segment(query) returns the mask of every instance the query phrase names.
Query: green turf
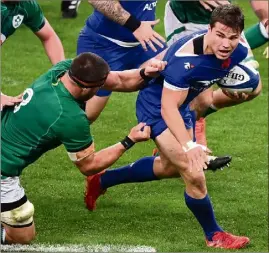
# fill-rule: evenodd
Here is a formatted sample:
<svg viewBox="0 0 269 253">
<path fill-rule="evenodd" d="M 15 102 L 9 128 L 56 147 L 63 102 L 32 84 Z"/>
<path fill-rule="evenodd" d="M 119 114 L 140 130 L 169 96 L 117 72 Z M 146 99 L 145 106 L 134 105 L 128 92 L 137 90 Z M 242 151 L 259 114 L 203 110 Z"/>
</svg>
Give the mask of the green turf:
<svg viewBox="0 0 269 253">
<path fill-rule="evenodd" d="M 184 186 L 180 180 L 169 180 L 151 183 L 123 185 L 109 189 L 108 193 L 98 201 L 98 209 L 94 212 L 86 211 L 83 201 L 84 178 L 69 160 L 63 146 L 44 155 L 38 162 L 26 169 L 22 177 L 22 181 L 29 198 L 34 204 L 36 209 L 35 218 L 37 229 L 37 243 L 127 244 L 151 246 L 162 252 L 221 252 L 206 247 L 201 229 L 185 205 L 183 196 Z M 268 162 L 267 157 L 268 145 L 268 62 L 262 57 L 263 47 L 255 51 L 255 55 L 260 64 L 260 70 L 264 87 L 260 97 L 249 103 L 224 110 L 208 118 L 207 125 L 209 146 L 217 154 L 231 154 L 233 158 L 232 166 L 227 170 L 215 173 L 207 173 L 207 183 L 218 221 L 227 231 L 249 236 L 252 244 L 242 252 L 268 252 Z M 18 94 L 50 66 L 40 43 L 30 31 L 23 27 L 2 46 L 2 92 L 12 95 Z M 97 122 L 91 127 L 98 150 L 119 141 L 136 122 L 135 113 L 135 102 L 136 94 L 113 94 L 108 105 Z M 77 36 L 91 10 L 86 0 L 80 6 L 78 19 L 72 20 L 61 20 L 60 15 L 60 1 L 39 1 L 48 19 L 63 41 L 67 57 L 75 57 Z M 118 167 L 150 154 L 154 144 L 150 141 L 138 145 L 124 155 L 114 167 Z M 249 6 L 248 1 L 239 1 L 244 8 L 247 19 L 247 26 L 257 21 Z M 160 0 L 158 6 L 158 17 L 163 18 L 165 0 Z M 163 22 L 156 29 L 163 33 Z M 48 113 L 44 107 L 44 113 Z"/>
</svg>

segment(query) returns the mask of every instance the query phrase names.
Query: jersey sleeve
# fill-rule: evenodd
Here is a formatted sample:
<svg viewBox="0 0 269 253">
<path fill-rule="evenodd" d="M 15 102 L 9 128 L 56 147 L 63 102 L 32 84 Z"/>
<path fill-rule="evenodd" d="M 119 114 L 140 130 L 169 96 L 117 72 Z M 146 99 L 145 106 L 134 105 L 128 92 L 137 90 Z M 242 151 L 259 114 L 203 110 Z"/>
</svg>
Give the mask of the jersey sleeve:
<svg viewBox="0 0 269 253">
<path fill-rule="evenodd" d="M 24 22 L 25 25 L 30 28 L 33 32 L 37 32 L 43 28 L 45 24 L 45 18 L 41 9 L 39 5 L 36 1 L 25 1 L 28 15 Z"/>
<path fill-rule="evenodd" d="M 191 79 L 191 75 L 195 66 L 194 63 L 196 60 L 196 55 L 186 56 L 182 54 L 183 55 L 177 56 L 173 56 L 168 62 L 168 64 L 164 71 L 161 73 L 164 78 L 164 87 L 168 88 L 169 89 L 177 91 L 184 90 L 188 90 L 190 86 L 189 81 Z"/>
<path fill-rule="evenodd" d="M 72 116 L 72 113 L 69 114 L 68 112 L 62 114 L 57 122 L 54 127 L 54 131 L 55 131 L 58 137 L 68 152 L 78 152 L 83 150 L 89 147 L 93 143 L 93 139 L 92 136 L 90 132 L 89 122 L 84 112 L 82 110 L 81 113 Z"/>
</svg>

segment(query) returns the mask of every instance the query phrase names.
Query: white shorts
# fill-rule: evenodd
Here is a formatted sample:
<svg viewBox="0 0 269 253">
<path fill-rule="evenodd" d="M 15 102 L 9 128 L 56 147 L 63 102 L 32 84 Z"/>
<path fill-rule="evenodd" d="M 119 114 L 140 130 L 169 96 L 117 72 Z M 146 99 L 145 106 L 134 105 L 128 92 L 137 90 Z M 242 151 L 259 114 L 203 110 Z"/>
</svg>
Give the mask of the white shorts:
<svg viewBox="0 0 269 253">
<path fill-rule="evenodd" d="M 20 183 L 19 177 L 8 177 L 1 180 L 1 222 L 12 227 L 23 227 L 30 226 L 33 222 L 34 207 L 32 203 L 28 201 L 24 190 Z"/>
<path fill-rule="evenodd" d="M 169 47 L 170 46 L 175 42 L 181 38 L 185 36 L 189 35 L 195 32 L 203 30 L 208 29 L 208 25 L 206 24 L 185 23 L 181 23 L 178 19 L 174 14 L 170 6 L 169 0 L 166 4 L 165 9 L 164 23 L 165 29 L 165 34 L 167 39 L 167 43 Z"/>
</svg>

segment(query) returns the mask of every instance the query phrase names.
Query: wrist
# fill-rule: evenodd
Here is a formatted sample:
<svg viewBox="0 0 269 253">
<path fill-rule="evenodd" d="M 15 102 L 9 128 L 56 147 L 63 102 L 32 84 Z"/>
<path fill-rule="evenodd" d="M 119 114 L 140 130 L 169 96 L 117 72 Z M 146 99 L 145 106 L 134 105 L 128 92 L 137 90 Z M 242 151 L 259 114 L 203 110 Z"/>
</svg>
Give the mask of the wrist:
<svg viewBox="0 0 269 253">
<path fill-rule="evenodd" d="M 146 75 L 145 72 L 145 68 L 142 68 L 140 71 L 140 75 L 145 82 L 148 82 L 152 80 L 152 77 Z"/>
<path fill-rule="evenodd" d="M 132 31 L 133 32 L 137 30 L 140 26 L 141 25 L 141 21 L 135 18 L 134 16 L 130 15 L 130 16 L 127 20 L 123 26 Z"/>
<path fill-rule="evenodd" d="M 196 143 L 191 140 L 186 143 L 182 145 L 182 148 L 184 152 L 187 152 L 192 149 L 198 146 Z"/>
<path fill-rule="evenodd" d="M 126 150 L 127 150 L 134 146 L 135 144 L 135 142 L 128 136 L 127 136 L 121 141 L 120 142 Z"/>
</svg>

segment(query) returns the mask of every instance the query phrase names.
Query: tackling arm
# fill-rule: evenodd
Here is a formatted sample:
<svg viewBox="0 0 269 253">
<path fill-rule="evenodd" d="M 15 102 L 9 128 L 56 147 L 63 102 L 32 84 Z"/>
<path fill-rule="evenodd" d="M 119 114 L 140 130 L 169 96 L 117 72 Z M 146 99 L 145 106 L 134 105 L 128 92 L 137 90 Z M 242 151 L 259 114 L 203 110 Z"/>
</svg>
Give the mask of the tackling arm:
<svg viewBox="0 0 269 253">
<path fill-rule="evenodd" d="M 93 144 L 85 150 L 80 151 L 75 154 L 75 159 L 72 159 L 75 163 L 78 168 L 80 169 L 81 173 L 87 176 L 95 174 L 109 167 L 113 164 L 122 156 L 124 152 L 130 148 L 137 142 L 145 141 L 150 138 L 150 128 L 143 123 L 141 123 L 136 126 L 132 128 L 129 134 L 125 139 L 118 143 L 114 145 L 94 153 L 94 148 Z M 74 158 L 74 153 L 73 156 Z"/>
<path fill-rule="evenodd" d="M 140 89 L 144 83 L 144 81 L 148 81 L 152 78 L 154 78 L 158 76 L 160 71 L 164 70 L 167 64 L 167 62 L 161 61 L 153 58 L 144 65 L 146 67 L 142 70 L 143 69 L 137 69 L 122 71 L 111 71 L 108 76 L 108 77 L 104 86 L 105 89 L 113 91 L 124 92 L 129 92 L 136 91 Z"/>
</svg>

